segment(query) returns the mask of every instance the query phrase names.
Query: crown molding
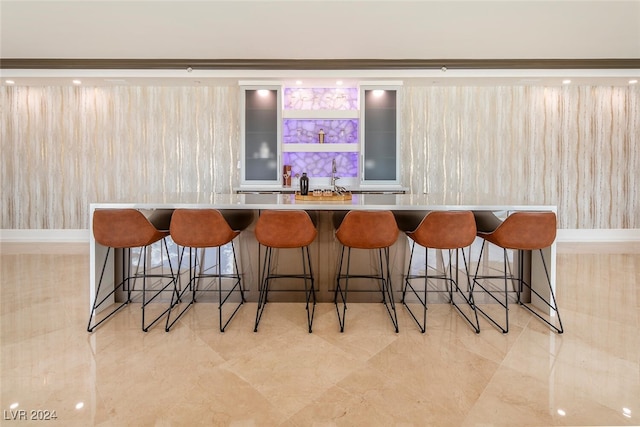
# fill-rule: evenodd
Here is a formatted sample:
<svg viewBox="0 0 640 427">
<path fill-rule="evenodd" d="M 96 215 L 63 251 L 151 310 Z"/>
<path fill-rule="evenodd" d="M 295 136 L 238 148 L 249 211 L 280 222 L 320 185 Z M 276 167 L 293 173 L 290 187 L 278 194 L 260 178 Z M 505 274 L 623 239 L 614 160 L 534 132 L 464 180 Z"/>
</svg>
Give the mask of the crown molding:
<svg viewBox="0 0 640 427">
<path fill-rule="evenodd" d="M 570 59 L 77 59 L 55 58 L 0 58 L 0 69 L 60 69 L 167 70 L 185 69 L 202 70 L 393 70 L 440 69 L 444 67 L 448 69 L 601 69 L 640 69 L 640 59 L 634 58 Z"/>
</svg>

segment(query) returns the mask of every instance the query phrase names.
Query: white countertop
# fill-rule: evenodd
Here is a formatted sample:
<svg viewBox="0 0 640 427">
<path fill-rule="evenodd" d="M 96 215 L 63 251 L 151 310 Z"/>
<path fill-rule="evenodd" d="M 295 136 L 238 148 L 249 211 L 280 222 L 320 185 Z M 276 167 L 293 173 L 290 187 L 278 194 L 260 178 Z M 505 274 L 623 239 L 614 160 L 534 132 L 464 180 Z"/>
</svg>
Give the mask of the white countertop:
<svg viewBox="0 0 640 427">
<path fill-rule="evenodd" d="M 409 192 L 409 188 L 398 185 L 370 185 L 362 186 L 350 185 L 346 186 L 347 190 L 355 193 L 405 193 Z M 295 187 L 285 187 L 281 185 L 251 185 L 249 186 L 243 186 L 234 188 L 233 191 L 242 193 L 263 192 L 288 193 L 292 193 L 299 189 L 299 186 Z M 323 185 L 316 185 L 317 188 L 331 188 L 331 186 L 327 183 Z"/>
<path fill-rule="evenodd" d="M 353 194 L 351 201 L 296 201 L 294 194 L 241 194 L 195 193 L 167 193 L 165 194 L 146 194 L 121 200 L 103 201 L 91 203 L 91 210 L 103 208 L 169 209 L 182 208 L 252 209 L 259 210 L 270 209 L 291 210 L 295 209 L 312 210 L 479 210 L 496 211 L 511 210 L 556 211 L 556 206 L 535 201 L 508 199 L 495 195 L 465 194 L 459 193 L 441 194 Z"/>
</svg>

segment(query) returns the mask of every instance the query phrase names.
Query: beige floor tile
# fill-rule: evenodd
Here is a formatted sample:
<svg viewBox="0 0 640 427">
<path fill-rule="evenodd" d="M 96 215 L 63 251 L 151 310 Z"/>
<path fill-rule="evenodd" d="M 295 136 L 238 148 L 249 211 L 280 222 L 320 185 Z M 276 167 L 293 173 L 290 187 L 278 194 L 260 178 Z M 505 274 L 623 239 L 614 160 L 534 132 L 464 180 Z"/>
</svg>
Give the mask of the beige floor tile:
<svg viewBox="0 0 640 427">
<path fill-rule="evenodd" d="M 400 302 L 397 306 L 400 333 L 395 333 L 383 304 L 350 303 L 344 333 L 340 333 L 334 304 L 317 304 L 313 334 L 307 333 L 305 305 L 298 303 L 268 303 L 258 332 L 253 331 L 257 304 L 245 303 L 223 334 L 218 330 L 218 309 L 216 303 L 199 303 L 192 307 L 168 334 L 161 323 L 147 333 L 141 332 L 141 304 L 131 304 L 91 334 L 87 333 L 89 259 L 85 245 L 2 245 L 0 257 L 0 408 L 6 416 L 17 410 L 56 410 L 57 425 L 74 426 L 211 426 L 398 426 L 627 425 L 640 425 L 640 294 L 640 245 L 559 244 L 557 270 L 558 296 L 565 333 L 558 336 L 520 306 L 510 305 L 510 332 L 504 335 L 481 316 L 478 335 L 449 304 L 429 304 L 426 333 L 422 334 Z M 502 317 L 501 309 L 494 305 L 488 308 Z"/>
<path fill-rule="evenodd" d="M 341 379 L 360 366 L 359 360 L 315 334 L 310 334 L 303 329 L 293 330 L 273 337 L 271 342 L 262 345 L 222 365 L 223 368 L 241 377 L 263 395 L 275 406 L 289 416 L 306 406 Z M 283 351 L 288 355 L 283 358 Z"/>
</svg>

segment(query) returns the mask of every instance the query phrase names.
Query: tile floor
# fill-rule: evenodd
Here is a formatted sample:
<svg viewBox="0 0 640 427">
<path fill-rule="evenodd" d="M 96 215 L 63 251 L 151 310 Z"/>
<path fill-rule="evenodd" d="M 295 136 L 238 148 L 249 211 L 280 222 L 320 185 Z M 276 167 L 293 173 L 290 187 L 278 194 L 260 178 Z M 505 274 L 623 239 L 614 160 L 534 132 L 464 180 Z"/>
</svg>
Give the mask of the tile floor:
<svg viewBox="0 0 640 427">
<path fill-rule="evenodd" d="M 215 304 L 199 304 L 168 333 L 158 326 L 147 333 L 140 331 L 140 306 L 130 306 L 91 335 L 86 332 L 89 266 L 87 245 L 5 245 L 1 247 L 0 425 L 48 425 L 40 421 L 20 421 L 55 411 L 55 426 L 192 426 L 196 425 L 247 426 L 389 426 L 640 425 L 640 243 L 619 245 L 583 244 L 558 246 L 558 296 L 566 334 L 556 335 L 522 309 L 512 305 L 510 334 L 503 335 L 481 319 L 481 333 L 477 336 L 449 305 L 431 305 L 426 334 L 421 334 L 399 305 L 400 334 L 395 334 L 382 304 L 351 304 L 345 333 L 340 335 L 333 304 L 319 304 L 312 334 L 307 334 L 304 307 L 300 304 L 269 304 L 257 334 L 252 331 L 256 304 L 245 305 L 223 335 L 218 330 Z"/>
</svg>

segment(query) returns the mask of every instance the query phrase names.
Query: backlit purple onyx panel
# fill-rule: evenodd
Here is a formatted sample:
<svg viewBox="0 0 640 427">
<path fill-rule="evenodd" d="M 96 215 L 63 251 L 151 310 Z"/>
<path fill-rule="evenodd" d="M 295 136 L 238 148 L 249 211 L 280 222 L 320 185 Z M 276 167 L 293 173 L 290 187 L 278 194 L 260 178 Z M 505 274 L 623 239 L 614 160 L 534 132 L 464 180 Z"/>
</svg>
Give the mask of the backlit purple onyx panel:
<svg viewBox="0 0 640 427">
<path fill-rule="evenodd" d="M 324 143 L 358 143 L 358 119 L 352 119 L 312 120 L 288 119 L 284 119 L 283 124 L 282 133 L 283 143 L 301 143 L 306 144 L 319 143 L 319 135 L 321 128 L 325 135 Z"/>
<path fill-rule="evenodd" d="M 284 88 L 284 109 L 293 110 L 358 110 L 358 88 Z"/>
<path fill-rule="evenodd" d="M 358 153 L 354 152 L 341 152 L 337 153 L 325 152 L 283 152 L 283 164 L 292 166 L 292 175 L 298 174 L 301 176 L 304 171 L 310 177 L 330 177 L 332 172 L 332 160 L 336 159 L 336 176 L 344 178 L 357 177 Z"/>
<path fill-rule="evenodd" d="M 319 136 L 321 129 L 324 134 L 324 144 L 340 143 L 345 144 L 358 144 L 358 119 L 353 119 L 283 119 L 282 140 L 283 144 L 319 144 Z M 333 110 L 358 110 L 358 98 L 359 94 L 357 88 L 284 88 L 284 110 L 308 110 L 312 111 Z M 291 165 L 293 175 L 305 172 L 311 177 L 330 177 L 332 172 L 332 160 L 336 159 L 337 177 L 358 177 L 358 152 L 283 152 L 283 164 Z"/>
</svg>

